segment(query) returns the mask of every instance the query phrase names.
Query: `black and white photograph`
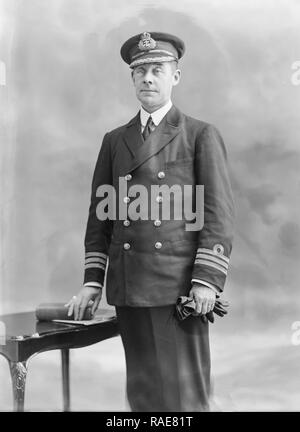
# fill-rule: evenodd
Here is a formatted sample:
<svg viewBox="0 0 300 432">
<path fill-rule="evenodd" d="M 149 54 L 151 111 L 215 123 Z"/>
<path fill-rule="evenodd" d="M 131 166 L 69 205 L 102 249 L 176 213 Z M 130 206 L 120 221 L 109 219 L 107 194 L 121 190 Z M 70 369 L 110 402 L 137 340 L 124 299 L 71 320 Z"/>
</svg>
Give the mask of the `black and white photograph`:
<svg viewBox="0 0 300 432">
<path fill-rule="evenodd" d="M 190 428 L 193 414 L 279 412 L 300 412 L 300 0 L 131 0 L 0 0 L 0 245 L 0 412 L 94 412 L 107 414 L 106 427 L 129 426 L 136 429 L 146 425 L 135 413 L 153 413 L 148 427 L 168 426 Z"/>
</svg>

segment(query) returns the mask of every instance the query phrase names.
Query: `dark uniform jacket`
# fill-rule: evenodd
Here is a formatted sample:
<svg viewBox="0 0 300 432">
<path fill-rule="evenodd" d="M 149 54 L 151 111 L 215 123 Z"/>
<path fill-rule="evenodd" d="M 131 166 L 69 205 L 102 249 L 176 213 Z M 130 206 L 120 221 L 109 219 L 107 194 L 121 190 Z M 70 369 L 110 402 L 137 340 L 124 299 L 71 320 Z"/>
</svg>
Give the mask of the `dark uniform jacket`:
<svg viewBox="0 0 300 432">
<path fill-rule="evenodd" d="M 99 282 L 103 284 L 106 272 L 107 300 L 109 304 L 123 306 L 158 306 L 174 304 L 179 295 L 188 295 L 192 279 L 204 280 L 222 292 L 224 288 L 232 245 L 234 208 L 231 188 L 228 174 L 226 151 L 223 141 L 217 129 L 213 126 L 185 115 L 173 106 L 149 137 L 144 141 L 142 137 L 139 113 L 127 124 L 107 133 L 104 137 L 93 176 L 91 201 L 85 239 L 85 273 L 84 282 Z M 99 203 L 104 199 L 99 194 L 99 185 L 113 185 L 116 191 L 117 210 L 119 200 L 126 199 L 126 194 L 119 190 L 119 177 L 125 180 L 128 188 L 134 185 L 144 185 L 149 193 L 151 185 L 192 185 L 194 194 L 190 197 L 195 210 L 195 185 L 204 185 L 204 224 L 201 230 L 195 231 L 187 230 L 185 214 L 180 220 L 150 220 L 150 204 L 148 220 L 108 220 L 98 220 Z M 169 202 L 173 203 L 174 198 L 171 193 Z M 136 198 L 131 197 L 127 206 Z"/>
</svg>

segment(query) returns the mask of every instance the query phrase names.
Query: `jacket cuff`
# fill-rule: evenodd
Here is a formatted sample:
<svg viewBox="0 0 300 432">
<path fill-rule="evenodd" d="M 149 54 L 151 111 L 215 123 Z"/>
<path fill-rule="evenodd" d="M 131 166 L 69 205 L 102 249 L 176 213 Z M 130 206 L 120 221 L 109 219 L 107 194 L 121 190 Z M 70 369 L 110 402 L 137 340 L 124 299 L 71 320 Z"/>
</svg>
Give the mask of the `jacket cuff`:
<svg viewBox="0 0 300 432">
<path fill-rule="evenodd" d="M 85 283 L 84 282 L 84 286 L 90 287 L 103 288 L 103 285 L 98 282 L 94 282 L 93 281 Z"/>
<path fill-rule="evenodd" d="M 211 289 L 217 294 L 221 293 L 220 292 L 220 290 L 216 287 L 208 282 L 198 279 L 192 279 L 192 283 L 194 282 L 205 286 Z"/>
<path fill-rule="evenodd" d="M 85 262 L 84 281 L 84 285 L 91 282 L 93 283 L 97 282 L 99 284 L 103 286 L 104 280 L 107 265 L 108 257 L 106 253 L 100 252 L 95 251 L 93 252 L 85 252 Z"/>
<path fill-rule="evenodd" d="M 226 256 L 224 252 L 224 247 L 220 244 L 216 244 L 211 248 L 198 247 L 197 251 L 193 269 L 192 278 L 193 279 L 204 281 L 209 284 L 214 286 L 219 292 L 223 291 L 227 275 L 229 264 L 229 257 Z"/>
</svg>

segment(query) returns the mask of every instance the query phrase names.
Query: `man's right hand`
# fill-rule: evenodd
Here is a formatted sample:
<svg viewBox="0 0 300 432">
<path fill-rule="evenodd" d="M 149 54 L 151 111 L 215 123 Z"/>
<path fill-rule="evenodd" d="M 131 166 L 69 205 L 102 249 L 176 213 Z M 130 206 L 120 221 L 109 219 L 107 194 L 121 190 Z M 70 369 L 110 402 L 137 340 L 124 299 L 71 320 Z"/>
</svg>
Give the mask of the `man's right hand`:
<svg viewBox="0 0 300 432">
<path fill-rule="evenodd" d="M 74 320 L 82 320 L 85 310 L 89 303 L 93 302 L 92 310 L 91 311 L 93 316 L 96 311 L 99 305 L 102 295 L 102 288 L 91 287 L 89 286 L 85 286 L 79 291 L 78 295 L 73 297 L 65 306 L 69 308 L 68 311 L 68 316 L 70 316 L 74 313 Z"/>
</svg>

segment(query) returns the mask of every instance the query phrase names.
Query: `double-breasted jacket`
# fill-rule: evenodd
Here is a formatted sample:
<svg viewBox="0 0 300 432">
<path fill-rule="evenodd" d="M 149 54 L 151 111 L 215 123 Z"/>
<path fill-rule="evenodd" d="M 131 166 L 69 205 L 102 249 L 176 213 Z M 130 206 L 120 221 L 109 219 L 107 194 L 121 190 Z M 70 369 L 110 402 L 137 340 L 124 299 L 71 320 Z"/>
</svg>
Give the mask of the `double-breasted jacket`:
<svg viewBox="0 0 300 432">
<path fill-rule="evenodd" d="M 85 269 L 84 282 L 98 282 L 102 284 L 106 276 L 107 303 L 120 306 L 158 306 L 174 304 L 179 295 L 188 295 L 192 279 L 205 281 L 223 292 L 228 269 L 233 236 L 234 207 L 231 187 L 228 173 L 226 149 L 220 133 L 213 125 L 187 116 L 173 106 L 147 140 L 142 139 L 139 112 L 129 123 L 105 134 L 96 164 L 92 182 L 91 199 L 85 238 Z M 185 204 L 202 213 L 199 217 L 203 222 L 200 230 L 187 229 L 187 223 L 191 223 L 183 210 L 181 218 L 172 217 L 172 209 L 169 218 L 163 218 L 162 205 L 175 206 L 176 195 L 163 196 L 154 192 L 163 184 L 170 188 L 177 184 L 184 192 L 184 186 L 188 186 L 191 193 L 182 198 L 182 210 Z M 116 192 L 109 197 L 116 207 L 108 214 L 116 216 L 105 219 L 99 214 L 109 194 L 102 194 L 104 185 L 109 185 Z M 129 192 L 142 185 L 147 195 L 139 196 Z M 158 206 L 160 213 L 153 218 L 151 212 L 153 200 Z M 130 206 L 143 214 L 143 218 L 137 219 L 130 210 Z M 119 212 L 125 207 L 127 211 L 126 217 L 120 217 Z M 140 209 L 133 205 L 139 197 Z"/>
</svg>

